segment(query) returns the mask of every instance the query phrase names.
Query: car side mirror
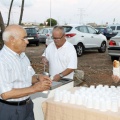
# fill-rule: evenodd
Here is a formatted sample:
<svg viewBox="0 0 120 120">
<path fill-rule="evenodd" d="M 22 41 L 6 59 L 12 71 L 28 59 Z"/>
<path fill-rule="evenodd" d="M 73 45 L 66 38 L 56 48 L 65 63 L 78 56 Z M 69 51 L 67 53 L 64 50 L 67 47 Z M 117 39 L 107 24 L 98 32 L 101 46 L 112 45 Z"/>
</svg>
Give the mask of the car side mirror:
<svg viewBox="0 0 120 120">
<path fill-rule="evenodd" d="M 102 33 L 98 30 L 97 32 L 96 30 L 96 34 L 100 34 Z"/>
</svg>

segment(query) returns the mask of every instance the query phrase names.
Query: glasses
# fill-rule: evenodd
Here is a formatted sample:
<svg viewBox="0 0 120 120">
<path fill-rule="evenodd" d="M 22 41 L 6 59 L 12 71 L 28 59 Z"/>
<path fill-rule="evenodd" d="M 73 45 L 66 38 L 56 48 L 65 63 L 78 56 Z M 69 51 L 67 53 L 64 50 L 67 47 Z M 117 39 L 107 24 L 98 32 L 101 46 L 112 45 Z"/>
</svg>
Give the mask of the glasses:
<svg viewBox="0 0 120 120">
<path fill-rule="evenodd" d="M 20 39 L 23 40 L 25 40 L 23 41 L 28 40 L 27 36 L 24 37 Z"/>
<path fill-rule="evenodd" d="M 56 38 L 52 36 L 51 38 L 55 40 L 61 40 L 63 38 L 64 34 L 63 34 L 61 38 Z"/>
</svg>

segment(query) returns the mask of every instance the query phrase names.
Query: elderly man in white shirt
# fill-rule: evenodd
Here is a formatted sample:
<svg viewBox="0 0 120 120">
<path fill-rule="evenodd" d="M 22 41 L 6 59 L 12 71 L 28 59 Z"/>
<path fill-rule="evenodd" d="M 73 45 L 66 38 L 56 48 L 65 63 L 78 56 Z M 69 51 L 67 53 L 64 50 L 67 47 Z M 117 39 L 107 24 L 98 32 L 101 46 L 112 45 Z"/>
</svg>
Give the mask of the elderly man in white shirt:
<svg viewBox="0 0 120 120">
<path fill-rule="evenodd" d="M 25 49 L 28 43 L 26 30 L 21 27 L 22 26 L 16 25 L 9 25 L 5 30 L 3 34 L 4 45 L 1 51 L 0 52 L 0 96 L 1 94 L 0 101 L 0 120 L 35 120 L 34 118 L 33 107 L 33 103 L 30 98 L 29 95 L 34 93 L 39 92 L 50 89 L 51 83 L 51 81 L 49 77 L 41 75 L 35 75 L 35 72 L 30 64 L 30 62 L 28 58 L 25 54 Z"/>
<path fill-rule="evenodd" d="M 53 28 L 52 37 L 54 41 L 50 44 L 49 44 L 44 53 L 42 56 L 42 61 L 45 65 L 49 65 L 49 72 L 50 76 L 54 77 L 53 78 L 53 81 L 58 81 L 62 78 L 74 79 L 73 78 L 75 68 L 76 70 L 77 68 L 77 56 L 76 51 L 73 45 L 67 41 L 66 42 L 64 28 L 61 26 L 56 26 Z"/>
</svg>

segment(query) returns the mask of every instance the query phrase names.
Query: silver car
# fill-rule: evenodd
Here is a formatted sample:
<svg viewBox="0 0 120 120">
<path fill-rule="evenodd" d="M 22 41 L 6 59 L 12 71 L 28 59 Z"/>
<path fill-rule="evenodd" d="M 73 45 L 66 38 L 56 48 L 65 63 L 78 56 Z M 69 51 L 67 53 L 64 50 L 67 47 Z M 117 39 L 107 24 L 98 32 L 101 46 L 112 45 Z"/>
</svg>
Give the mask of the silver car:
<svg viewBox="0 0 120 120">
<path fill-rule="evenodd" d="M 108 47 L 108 53 L 111 57 L 111 59 L 112 61 L 117 60 L 119 60 L 120 54 L 120 33 L 118 33 L 118 34 L 110 39 Z"/>
<path fill-rule="evenodd" d="M 52 28 L 42 28 L 44 29 L 40 29 L 38 32 L 38 33 L 39 42 L 44 42 L 45 43 L 47 38 L 51 35 L 52 31 Z"/>
</svg>

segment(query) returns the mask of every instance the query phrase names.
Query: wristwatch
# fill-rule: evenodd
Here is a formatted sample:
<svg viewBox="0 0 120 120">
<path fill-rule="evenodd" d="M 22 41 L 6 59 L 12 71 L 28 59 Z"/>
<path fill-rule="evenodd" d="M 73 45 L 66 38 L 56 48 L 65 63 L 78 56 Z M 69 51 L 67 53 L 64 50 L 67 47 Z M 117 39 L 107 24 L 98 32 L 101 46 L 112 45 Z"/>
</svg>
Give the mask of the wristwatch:
<svg viewBox="0 0 120 120">
<path fill-rule="evenodd" d="M 61 73 L 59 73 L 60 77 L 63 78 L 65 76 Z"/>
</svg>

